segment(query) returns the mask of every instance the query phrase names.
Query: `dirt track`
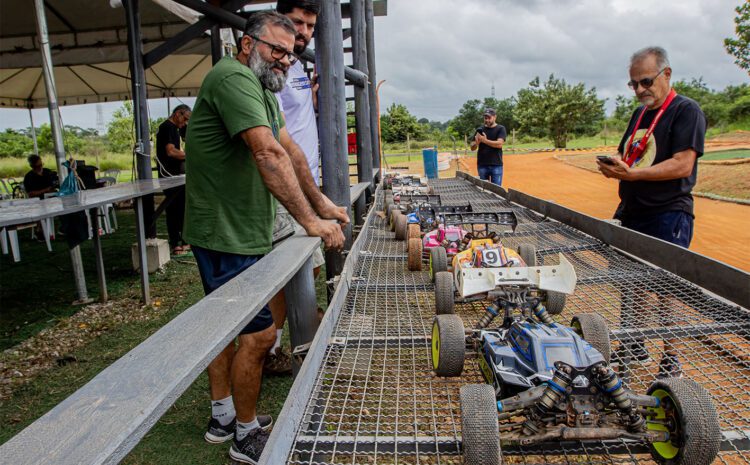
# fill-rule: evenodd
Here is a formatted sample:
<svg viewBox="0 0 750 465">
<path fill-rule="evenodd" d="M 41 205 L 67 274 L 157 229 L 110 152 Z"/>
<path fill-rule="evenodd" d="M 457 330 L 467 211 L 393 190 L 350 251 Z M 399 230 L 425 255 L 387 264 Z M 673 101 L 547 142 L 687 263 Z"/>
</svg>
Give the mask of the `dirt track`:
<svg viewBox="0 0 750 465">
<path fill-rule="evenodd" d="M 505 155 L 504 160 L 504 170 L 503 187 L 512 188 L 545 199 L 550 200 L 593 216 L 610 219 L 619 201 L 617 194 L 617 183 L 598 174 L 568 165 L 558 160 L 550 153 L 535 153 L 520 155 Z M 695 197 L 695 209 L 696 219 L 694 236 L 690 249 L 746 271 L 750 271 L 750 206 L 741 205 Z M 462 169 L 476 175 L 475 159 L 464 159 L 462 163 Z"/>
</svg>

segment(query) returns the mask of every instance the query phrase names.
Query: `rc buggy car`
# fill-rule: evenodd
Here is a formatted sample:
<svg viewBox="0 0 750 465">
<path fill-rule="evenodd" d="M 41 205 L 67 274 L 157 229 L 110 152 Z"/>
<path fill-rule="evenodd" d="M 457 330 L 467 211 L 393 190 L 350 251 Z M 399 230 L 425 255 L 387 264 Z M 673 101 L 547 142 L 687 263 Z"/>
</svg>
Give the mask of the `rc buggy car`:
<svg viewBox="0 0 750 465">
<path fill-rule="evenodd" d="M 397 232 L 397 239 L 402 240 L 405 238 L 399 236 L 402 229 L 396 230 L 396 226 L 399 216 L 406 215 L 420 207 L 433 207 L 442 205 L 440 195 L 416 194 L 400 194 L 390 195 L 386 194 L 384 205 L 384 210 L 385 216 L 389 221 L 388 225 L 391 230 Z M 402 221 L 406 223 L 405 217 Z"/>
<path fill-rule="evenodd" d="M 429 194 L 432 190 L 427 183 L 427 178 L 418 175 L 400 174 L 399 173 L 386 175 L 383 182 L 384 184 L 384 189 L 392 191 L 393 194 Z"/>
<path fill-rule="evenodd" d="M 609 332 L 605 320 L 598 314 L 589 313 L 573 316 L 570 328 L 554 322 L 548 309 L 532 288 L 542 285 L 543 280 L 535 284 L 530 282 L 508 285 L 491 292 L 494 299 L 474 329 L 465 329 L 461 318 L 454 314 L 437 314 L 432 327 L 432 367 L 438 376 L 459 376 L 463 369 L 467 347 L 478 356 L 479 367 L 487 383 L 462 386 L 460 392 L 463 454 L 465 465 L 493 465 L 502 463 L 501 443 L 510 446 L 556 445 L 568 441 L 614 441 L 617 446 L 624 442 L 647 443 L 654 459 L 661 464 L 688 465 L 710 465 L 718 453 L 720 438 L 718 415 L 705 388 L 688 379 L 668 379 L 655 381 L 643 396 L 625 388 L 615 371 L 609 366 L 610 348 Z M 526 267 L 533 275 L 541 267 Z"/>
<path fill-rule="evenodd" d="M 490 225 L 508 226 L 514 231 L 518 223 L 516 215 L 512 210 L 502 211 L 496 213 L 484 212 L 472 212 L 469 205 L 459 207 L 446 207 L 455 210 L 444 212 L 420 215 L 420 211 L 406 215 L 406 224 L 401 219 L 396 226 L 406 231 L 408 259 L 408 270 L 413 271 L 421 271 L 424 258 L 431 262 L 434 254 L 436 260 L 441 260 L 447 264 L 456 253 L 466 250 L 471 240 L 481 238 L 496 238 L 496 233 L 490 230 Z M 423 222 L 423 216 L 427 216 L 431 221 Z M 418 210 L 430 212 L 427 207 L 423 207 Z"/>
</svg>

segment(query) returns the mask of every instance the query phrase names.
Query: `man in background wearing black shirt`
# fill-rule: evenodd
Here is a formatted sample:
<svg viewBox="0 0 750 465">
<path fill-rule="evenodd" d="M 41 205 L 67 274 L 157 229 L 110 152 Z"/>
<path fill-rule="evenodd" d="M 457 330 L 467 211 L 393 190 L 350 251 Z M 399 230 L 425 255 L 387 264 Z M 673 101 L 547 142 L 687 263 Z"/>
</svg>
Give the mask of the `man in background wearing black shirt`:
<svg viewBox="0 0 750 465">
<path fill-rule="evenodd" d="M 190 106 L 182 104 L 175 107 L 170 117 L 160 125 L 156 137 L 156 147 L 160 178 L 181 175 L 185 174 L 185 152 L 181 149 L 180 130 L 186 127 L 191 115 Z M 189 245 L 183 244 L 182 237 L 185 209 L 185 186 L 181 186 L 165 190 L 166 201 L 170 202 L 165 210 L 170 246 L 174 255 L 186 254 L 190 249 Z"/>
<path fill-rule="evenodd" d="M 496 111 L 490 107 L 484 110 L 484 127 L 480 127 L 475 134 L 471 146 L 472 151 L 478 148 L 477 157 L 477 168 L 480 179 L 484 180 L 488 180 L 497 185 L 502 185 L 503 170 L 502 151 L 502 147 L 507 136 L 505 127 L 496 123 Z"/>
<path fill-rule="evenodd" d="M 628 127 L 619 145 L 617 156 L 597 161 L 598 167 L 604 176 L 620 180 L 619 187 L 620 203 L 614 217 L 621 220 L 622 226 L 686 248 L 690 245 L 693 232 L 693 200 L 691 192 L 697 178 L 697 158 L 703 154 L 706 129 L 706 119 L 698 104 L 689 98 L 674 93 L 670 83 L 671 69 L 666 51 L 660 47 L 649 47 L 638 51 L 631 57 L 629 85 L 642 105 L 633 113 Z M 633 318 L 631 324 L 654 324 L 673 325 L 679 312 L 671 307 L 680 307 L 669 298 L 659 297 L 661 322 L 650 322 L 647 315 L 638 315 L 648 304 L 648 293 L 625 287 L 622 291 L 623 324 L 627 318 Z M 673 340 L 665 340 L 664 352 L 659 369 L 659 377 L 680 377 L 682 373 Z M 649 359 L 642 340 L 631 345 L 631 352 L 634 358 L 644 361 Z M 644 138 L 650 130 L 652 134 L 644 142 Z"/>
<path fill-rule="evenodd" d="M 24 176 L 23 185 L 28 197 L 37 197 L 42 198 L 45 193 L 54 192 L 58 184 L 58 176 L 56 172 L 43 167 L 43 161 L 39 155 L 33 154 L 27 158 L 29 165 L 32 169 Z"/>
</svg>

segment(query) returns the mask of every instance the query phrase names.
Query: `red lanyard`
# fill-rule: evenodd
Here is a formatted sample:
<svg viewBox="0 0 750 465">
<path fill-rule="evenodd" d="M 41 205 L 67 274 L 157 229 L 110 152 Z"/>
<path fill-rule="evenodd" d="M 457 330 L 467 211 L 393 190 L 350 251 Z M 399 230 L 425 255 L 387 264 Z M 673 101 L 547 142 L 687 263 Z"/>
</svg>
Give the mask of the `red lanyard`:
<svg viewBox="0 0 750 465">
<path fill-rule="evenodd" d="M 635 125 L 628 144 L 626 148 L 626 153 L 623 160 L 630 167 L 632 167 L 634 163 L 640 159 L 646 148 L 648 140 L 654 131 L 657 124 L 670 104 L 677 94 L 675 90 L 671 88 L 671 90 L 655 117 L 646 133 L 634 148 L 633 143 L 635 135 L 648 108 L 645 107 L 639 116 Z"/>
</svg>

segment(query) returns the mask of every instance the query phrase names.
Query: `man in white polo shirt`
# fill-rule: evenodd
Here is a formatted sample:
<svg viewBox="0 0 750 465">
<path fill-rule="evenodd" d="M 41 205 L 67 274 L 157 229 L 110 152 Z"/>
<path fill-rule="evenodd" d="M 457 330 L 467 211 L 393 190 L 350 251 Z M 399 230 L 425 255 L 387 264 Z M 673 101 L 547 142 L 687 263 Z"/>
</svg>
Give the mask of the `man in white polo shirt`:
<svg viewBox="0 0 750 465">
<path fill-rule="evenodd" d="M 286 127 L 293 141 L 301 148 L 305 155 L 314 180 L 319 184 L 319 165 L 318 132 L 315 110 L 315 101 L 318 84 L 307 76 L 300 60 L 289 68 L 286 86 L 276 94 L 280 109 L 285 119 Z M 296 30 L 294 51 L 298 56 L 306 49 L 312 37 L 320 8 L 318 0 L 279 0 L 276 7 L 278 12 L 288 17 L 292 22 Z M 282 290 L 269 303 L 277 331 L 276 341 L 265 360 L 264 374 L 291 374 L 291 357 L 281 348 L 281 337 L 286 316 L 286 304 Z M 294 233 L 306 234 L 304 230 L 283 208 L 278 208 L 274 230 L 274 243 L 277 244 Z M 324 261 L 322 252 L 318 248 L 312 257 L 315 276 L 317 276 Z"/>
</svg>

